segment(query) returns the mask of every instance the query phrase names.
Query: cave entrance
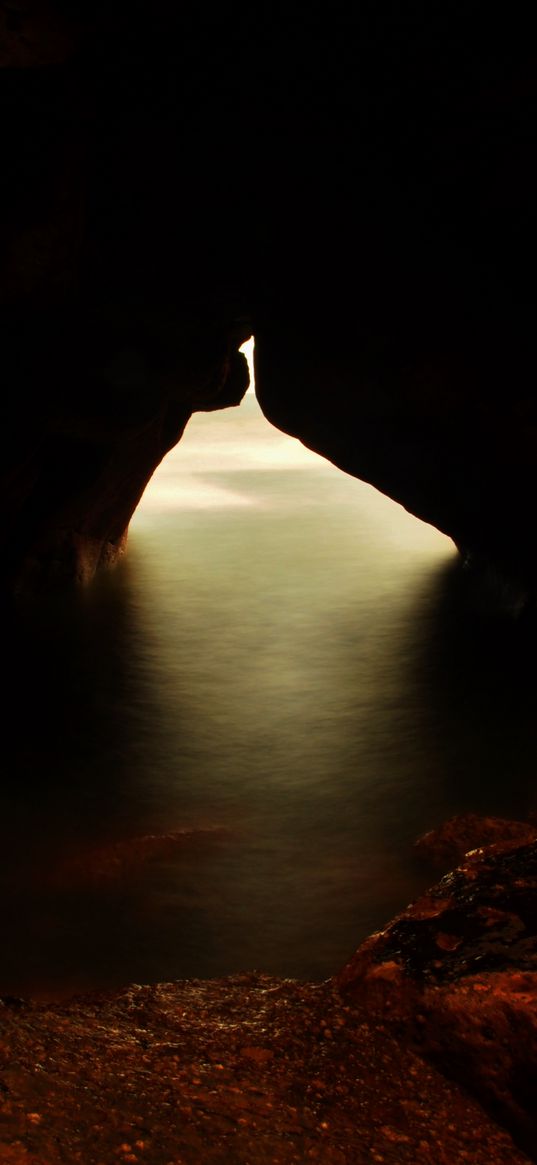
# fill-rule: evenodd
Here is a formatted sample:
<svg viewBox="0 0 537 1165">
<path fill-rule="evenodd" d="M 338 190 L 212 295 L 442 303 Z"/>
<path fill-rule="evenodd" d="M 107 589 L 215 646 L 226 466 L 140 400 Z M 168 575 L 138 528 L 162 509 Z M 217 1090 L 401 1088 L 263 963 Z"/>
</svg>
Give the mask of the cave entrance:
<svg viewBox="0 0 537 1165">
<path fill-rule="evenodd" d="M 417 891 L 409 841 L 449 814 L 450 784 L 424 727 L 430 682 L 417 675 L 427 631 L 423 597 L 454 553 L 451 542 L 366 484 L 346 474 L 268 422 L 250 392 L 237 408 L 194 414 L 181 441 L 158 469 L 133 520 L 126 566 L 133 623 L 129 670 L 139 712 L 128 747 L 138 753 L 128 784 L 151 813 L 138 832 L 159 834 L 182 828 L 227 831 L 176 862 L 153 893 L 157 915 L 173 903 L 172 919 L 162 922 L 163 939 L 151 934 L 154 950 L 167 944 L 168 962 L 156 977 L 218 974 L 255 967 L 302 978 L 327 976 L 356 944 Z M 433 821 L 428 781 L 434 767 L 438 789 Z M 203 912 L 204 927 L 197 926 L 195 910 Z"/>
<path fill-rule="evenodd" d="M 179 443 L 165 457 L 148 484 L 130 525 L 130 547 L 136 547 L 142 537 L 149 537 L 160 517 L 174 515 L 178 532 L 189 527 L 189 515 L 201 511 L 213 512 L 256 511 L 259 517 L 256 546 L 263 537 L 262 528 L 277 510 L 290 531 L 297 522 L 293 538 L 300 540 L 300 530 L 319 521 L 319 542 L 328 558 L 331 552 L 329 531 L 346 524 L 343 514 L 350 516 L 349 505 L 354 512 L 349 533 L 354 550 L 349 549 L 353 562 L 360 539 L 367 540 L 366 560 L 370 562 L 373 553 L 383 560 L 394 551 L 398 558 L 398 566 L 405 574 L 404 555 L 442 556 L 452 545 L 451 541 L 368 484 L 345 473 L 296 439 L 271 425 L 262 412 L 255 396 L 254 345 L 253 335 L 240 347 L 248 362 L 251 383 L 240 406 L 193 414 Z M 211 544 L 219 540 L 215 530 Z M 282 557 L 273 547 L 276 560 Z M 358 571 L 363 576 L 363 560 Z"/>
<path fill-rule="evenodd" d="M 268 423 L 252 393 L 237 408 L 196 414 L 150 483 L 132 523 L 127 557 L 84 601 L 84 619 L 66 627 L 63 662 L 55 628 L 56 669 L 46 660 L 47 713 L 28 720 L 39 725 L 40 762 L 53 785 L 48 817 L 32 783 L 41 775 L 28 742 L 21 764 L 31 791 L 23 816 L 5 814 L 2 844 L 11 848 L 19 896 L 4 895 L 4 927 L 17 959 L 3 974 L 3 992 L 66 987 L 66 993 L 127 983 L 214 976 L 261 967 L 265 972 L 307 979 L 328 977 L 357 944 L 419 891 L 409 841 L 461 807 L 453 794 L 453 765 L 444 742 L 457 734 L 450 724 L 437 749 L 430 712 L 431 673 L 420 663 L 432 616 L 424 598 L 453 551 L 450 542 L 365 484 L 343 473 Z M 26 893 L 27 852 L 37 854 L 31 893 Z M 465 775 L 470 792 L 483 768 L 477 764 Z M 464 740 L 457 745 L 460 755 L 472 754 Z M 57 726 L 57 708 L 69 709 Z"/>
<path fill-rule="evenodd" d="M 319 455 L 305 447 L 301 442 L 277 429 L 264 416 L 256 399 L 253 362 L 254 340 L 252 336 L 240 349 L 247 358 L 250 374 L 250 386 L 240 405 L 220 410 L 194 413 L 188 423 L 182 439 L 165 457 L 148 484 L 131 524 L 130 545 L 134 545 L 142 528 L 158 519 L 158 515 L 174 511 L 180 526 L 190 512 L 213 509 L 221 513 L 238 509 L 255 509 L 267 515 L 271 508 L 270 497 L 280 506 L 287 495 L 290 512 L 303 472 L 340 481 L 345 487 L 350 480 Z M 312 504 L 318 491 L 311 480 L 307 498 Z"/>
</svg>

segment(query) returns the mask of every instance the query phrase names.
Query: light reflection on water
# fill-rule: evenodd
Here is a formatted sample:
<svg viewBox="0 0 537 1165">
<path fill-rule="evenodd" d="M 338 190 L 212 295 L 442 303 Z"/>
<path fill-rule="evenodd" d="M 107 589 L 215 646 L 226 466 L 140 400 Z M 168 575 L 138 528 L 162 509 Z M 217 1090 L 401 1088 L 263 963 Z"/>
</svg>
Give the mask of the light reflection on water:
<svg viewBox="0 0 537 1165">
<path fill-rule="evenodd" d="M 2 835 L 5 863 L 0 895 L 0 921 L 11 942 L 4 954 L 0 991 L 46 993 L 158 979 L 218 975 L 255 967 L 277 974 L 322 978 L 337 968 L 361 940 L 422 889 L 429 876 L 412 858 L 412 841 L 423 831 L 463 808 L 514 815 L 531 808 L 535 768 L 534 701 L 520 637 L 511 625 L 495 625 L 466 608 L 451 543 L 366 486 L 338 472 L 265 424 L 250 396 L 238 410 L 194 418 L 185 438 L 154 480 L 132 526 L 128 558 L 120 569 L 71 602 L 52 600 L 13 632 L 8 666 L 12 677 Z M 120 840 L 185 829 L 207 830 L 148 861 L 123 861 L 115 847 Z M 29 732 L 11 730 L 22 707 Z"/>
</svg>

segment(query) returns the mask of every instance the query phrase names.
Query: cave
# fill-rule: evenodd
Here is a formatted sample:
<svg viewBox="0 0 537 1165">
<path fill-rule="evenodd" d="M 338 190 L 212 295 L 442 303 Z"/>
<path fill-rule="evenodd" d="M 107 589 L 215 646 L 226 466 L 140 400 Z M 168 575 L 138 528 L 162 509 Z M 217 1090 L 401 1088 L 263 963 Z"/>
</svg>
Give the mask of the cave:
<svg viewBox="0 0 537 1165">
<path fill-rule="evenodd" d="M 88 0 L 8 0 L 0 5 L 0 76 L 4 115 L 0 276 L 3 407 L 1 588 L 7 674 L 1 915 L 6 940 L 0 984 L 0 1159 L 15 1165 L 146 1161 L 149 1165 L 310 1161 L 520 1165 L 536 1159 L 534 614 L 537 559 L 534 516 L 535 68 L 533 41 L 511 16 L 430 12 L 365 3 L 352 13 L 299 19 L 270 10 L 209 19 L 166 3 L 96 6 Z M 272 440 L 293 439 L 320 459 L 307 504 L 321 506 L 320 478 L 332 484 L 324 572 L 357 603 L 368 570 L 377 604 L 349 620 L 317 616 L 334 657 L 287 686 L 313 692 L 295 754 L 286 738 L 284 668 L 275 673 L 273 731 L 266 732 L 273 644 L 299 671 L 301 611 L 315 572 L 297 568 L 287 629 L 278 587 L 261 594 L 268 630 L 256 677 L 254 652 L 217 590 L 242 598 L 240 572 L 226 578 L 225 517 L 211 511 L 211 538 L 222 553 L 197 565 L 190 535 L 210 537 L 203 513 L 165 532 L 177 548 L 167 585 L 176 605 L 159 628 L 137 544 L 146 487 L 170 450 L 187 453 L 191 417 L 206 412 L 212 423 L 253 412 L 244 342 L 255 336 L 255 394 Z M 250 756 L 259 753 L 258 787 L 278 778 L 278 747 L 296 775 L 323 774 L 294 805 L 288 836 L 306 838 L 318 936 L 327 915 L 357 917 L 353 948 L 322 954 L 307 967 L 293 961 L 300 929 L 313 929 L 305 908 L 286 918 L 296 864 L 293 850 L 280 897 L 290 959 L 277 962 L 267 899 L 285 861 L 270 848 L 270 808 L 260 799 L 256 821 L 263 867 L 253 922 L 238 910 L 232 924 L 248 952 L 235 967 L 224 960 L 230 937 L 205 926 L 201 868 L 210 850 L 211 886 L 224 893 L 240 829 L 201 782 L 171 820 L 164 788 L 173 733 L 188 743 L 194 774 L 226 753 L 241 773 L 244 836 L 252 786 L 240 740 L 223 744 L 234 692 L 224 670 L 197 692 L 196 680 L 229 645 L 242 644 L 236 707 L 252 706 Z M 353 547 L 347 487 L 421 520 L 446 557 L 406 591 L 404 652 L 386 598 L 413 576 L 410 552 L 384 561 L 375 525 Z M 364 740 L 376 740 L 368 700 L 375 675 L 361 668 L 368 639 L 382 623 L 385 752 L 377 752 L 360 810 L 366 827 L 353 858 L 329 837 L 325 782 L 338 783 L 344 733 L 357 724 L 344 789 L 352 831 Z M 174 913 L 163 871 L 179 861 L 184 874 L 184 909 L 210 949 L 205 967 L 157 957 L 161 919 Z M 140 890 L 132 908 L 131 969 L 105 979 L 127 913 L 128 886 Z M 61 933 L 71 992 L 44 979 L 42 953 Z M 358 879 L 387 887 L 385 917 L 359 916 Z M 149 666 L 157 640 L 166 646 L 170 702 L 156 697 Z M 382 862 L 365 847 L 368 796 L 386 824 Z M 149 773 L 154 818 L 137 820 L 129 791 Z M 89 969 L 89 948 L 103 923 L 102 981 Z M 256 859 L 247 847 L 233 872 L 236 887 L 247 885 Z M 405 831 L 412 885 L 393 857 Z M 140 892 L 149 866 L 163 913 Z M 420 775 L 415 742 L 420 735 L 434 746 Z M 315 704 L 334 728 L 319 747 Z M 140 771 L 124 763 L 132 740 L 144 762 Z M 408 711 L 418 687 L 425 701 L 413 720 Z M 152 752 L 143 745 L 145 716 L 152 720 Z M 250 546 L 264 524 L 250 513 Z M 99 821 L 99 847 L 83 846 Z M 223 806 L 229 776 L 221 770 L 218 785 Z M 336 869 L 342 890 L 325 897 Z M 58 913 L 58 887 L 70 908 Z"/>
</svg>

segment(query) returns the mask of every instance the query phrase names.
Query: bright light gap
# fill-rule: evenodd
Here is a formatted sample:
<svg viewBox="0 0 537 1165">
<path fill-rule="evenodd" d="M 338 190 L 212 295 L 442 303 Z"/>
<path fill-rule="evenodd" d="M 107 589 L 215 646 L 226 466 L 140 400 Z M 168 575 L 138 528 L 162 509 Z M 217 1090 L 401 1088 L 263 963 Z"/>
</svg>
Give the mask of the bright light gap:
<svg viewBox="0 0 537 1165">
<path fill-rule="evenodd" d="M 254 356 L 255 339 L 252 335 L 240 348 L 239 351 L 245 355 L 247 360 L 250 378 L 250 383 L 246 393 L 251 394 L 255 394 Z"/>
</svg>

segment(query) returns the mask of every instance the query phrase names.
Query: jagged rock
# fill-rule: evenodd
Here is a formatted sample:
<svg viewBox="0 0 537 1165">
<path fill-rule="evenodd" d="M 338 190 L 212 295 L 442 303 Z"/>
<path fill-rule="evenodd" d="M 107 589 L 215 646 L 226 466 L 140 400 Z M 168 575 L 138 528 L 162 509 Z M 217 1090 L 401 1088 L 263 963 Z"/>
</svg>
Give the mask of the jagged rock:
<svg viewBox="0 0 537 1165">
<path fill-rule="evenodd" d="M 413 1046 L 454 1079 L 468 1087 L 493 1115 L 500 1118 L 530 1155 L 537 1154 L 537 1102 L 535 1065 L 537 1056 L 537 842 L 524 845 L 510 842 L 491 846 L 468 855 L 463 864 L 393 920 L 386 929 L 367 940 L 335 980 L 341 991 L 367 1005 L 373 1015 L 384 1018 L 411 1038 Z"/>
<path fill-rule="evenodd" d="M 521 844 L 537 839 L 537 825 L 528 822 L 481 816 L 474 813 L 464 813 L 453 817 L 436 829 L 428 831 L 416 841 L 415 848 L 418 854 L 437 868 L 446 871 L 452 869 L 471 850 L 497 842 L 514 841 Z"/>
</svg>

